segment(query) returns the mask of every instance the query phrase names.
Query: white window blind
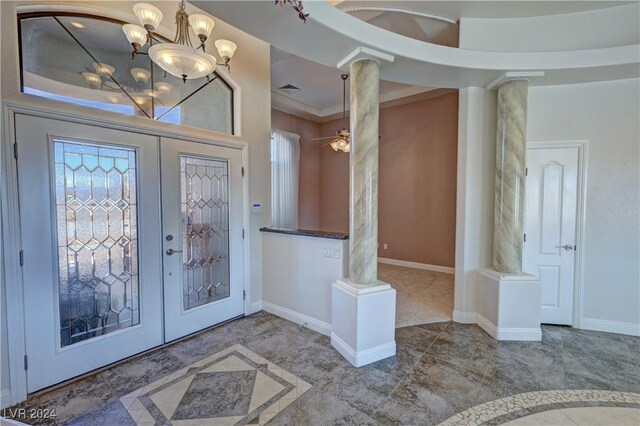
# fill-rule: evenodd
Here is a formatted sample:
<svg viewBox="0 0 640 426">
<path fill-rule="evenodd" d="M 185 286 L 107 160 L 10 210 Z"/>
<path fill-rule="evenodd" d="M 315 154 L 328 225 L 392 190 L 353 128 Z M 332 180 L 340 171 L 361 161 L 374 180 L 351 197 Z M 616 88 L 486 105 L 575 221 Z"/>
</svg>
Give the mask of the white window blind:
<svg viewBox="0 0 640 426">
<path fill-rule="evenodd" d="M 300 153 L 299 140 L 300 136 L 295 134 L 279 130 L 273 130 L 271 137 L 271 184 L 272 200 L 271 215 L 273 227 L 294 229 L 298 227 L 298 213 L 299 159 Z"/>
</svg>

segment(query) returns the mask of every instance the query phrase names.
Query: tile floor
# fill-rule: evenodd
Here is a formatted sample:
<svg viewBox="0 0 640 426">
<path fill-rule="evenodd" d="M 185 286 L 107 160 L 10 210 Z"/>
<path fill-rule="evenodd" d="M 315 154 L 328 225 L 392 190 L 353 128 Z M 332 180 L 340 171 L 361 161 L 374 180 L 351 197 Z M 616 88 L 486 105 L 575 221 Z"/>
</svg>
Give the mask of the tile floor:
<svg viewBox="0 0 640 426">
<path fill-rule="evenodd" d="M 200 334 L 178 343 L 144 355 L 60 388 L 32 397 L 20 407 L 55 408 L 57 416 L 55 423 L 85 425 L 131 425 L 136 424 L 125 405 L 133 400 L 120 399 L 143 396 L 142 406 L 151 406 L 152 394 L 141 390 L 157 381 L 176 384 L 186 375 L 193 376 L 172 414 L 172 422 L 182 403 L 184 408 L 179 415 L 185 424 L 203 424 L 189 421 L 195 416 L 242 417 L 240 423 L 260 423 L 258 405 L 268 415 L 270 405 L 283 396 L 273 395 L 262 404 L 252 400 L 258 373 L 262 373 L 291 392 L 294 378 L 310 385 L 270 420 L 270 424 L 308 425 L 313 424 L 399 424 L 422 425 L 438 424 L 472 407 L 526 392 L 536 395 L 547 394 L 539 391 L 592 389 L 636 393 L 640 392 L 640 338 L 560 327 L 544 326 L 542 342 L 497 342 L 476 326 L 448 322 L 399 328 L 396 335 L 398 350 L 396 356 L 358 369 L 354 368 L 332 349 L 328 338 L 267 313 L 261 312 Z M 236 377 L 224 378 L 225 383 L 235 383 L 238 391 L 231 395 L 224 388 L 225 398 L 234 398 L 233 408 L 203 408 L 196 395 L 209 395 L 220 383 L 216 380 L 195 380 L 220 357 L 234 357 L 251 366 L 254 370 L 233 370 Z M 281 381 L 265 372 L 271 364 L 286 371 L 291 381 Z M 632 400 L 606 404 L 626 408 L 640 408 Z M 549 406 L 555 409 L 579 408 L 569 402 L 550 400 L 567 406 Z M 266 359 L 262 364 L 251 361 L 249 355 Z M 218 353 L 216 360 L 204 361 Z M 525 415 L 535 413 L 525 407 Z M 516 420 L 501 416 L 500 421 Z M 38 421 L 21 419 L 29 424 Z M 252 407 L 255 412 L 244 413 Z"/>
</svg>

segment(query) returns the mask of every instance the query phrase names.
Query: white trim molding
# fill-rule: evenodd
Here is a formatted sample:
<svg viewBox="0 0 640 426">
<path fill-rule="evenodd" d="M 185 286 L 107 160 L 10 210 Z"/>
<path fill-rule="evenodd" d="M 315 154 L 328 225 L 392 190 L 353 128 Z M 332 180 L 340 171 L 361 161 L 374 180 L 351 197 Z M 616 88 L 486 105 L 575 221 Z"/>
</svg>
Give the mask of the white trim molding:
<svg viewBox="0 0 640 426">
<path fill-rule="evenodd" d="M 453 310 L 452 314 L 452 318 L 453 322 L 465 324 L 477 324 L 477 312 L 465 312 Z"/>
<path fill-rule="evenodd" d="M 337 351 L 355 367 L 359 367 L 396 355 L 396 345 L 395 341 L 390 342 L 379 346 L 362 351 L 356 352 L 339 337 L 335 333 L 331 333 L 331 344 Z"/>
<path fill-rule="evenodd" d="M 2 389 L 0 393 L 0 409 L 4 409 L 14 404 L 12 402 L 11 389 L 9 388 L 5 389 Z"/>
<path fill-rule="evenodd" d="M 267 312 L 285 319 L 308 328 L 312 330 L 327 336 L 331 336 L 332 329 L 332 325 L 330 324 L 292 310 L 266 301 L 262 301 L 261 304 L 263 310 Z"/>
<path fill-rule="evenodd" d="M 393 63 L 395 59 L 393 55 L 373 49 L 366 47 L 359 47 L 352 52 L 340 61 L 336 66 L 339 69 L 348 70 L 351 64 L 358 61 L 363 60 L 374 60 L 381 64 L 384 63 Z"/>
<path fill-rule="evenodd" d="M 476 314 L 476 324 L 480 327 L 492 337 L 497 340 L 502 341 L 541 341 L 542 336 L 541 327 L 533 328 L 524 328 L 502 327 L 498 327 L 490 321 L 480 314 Z"/>
<path fill-rule="evenodd" d="M 256 302 L 252 302 L 249 304 L 249 308 L 246 314 L 246 315 L 250 315 L 259 312 L 263 310 L 263 303 L 262 301 L 258 301 Z"/>
<path fill-rule="evenodd" d="M 581 320 L 581 329 L 606 332 L 622 334 L 640 337 L 640 325 L 638 324 L 615 321 L 605 320 L 590 318 L 583 318 Z"/>
<path fill-rule="evenodd" d="M 392 265 L 417 269 L 426 270 L 451 274 L 455 274 L 455 268 L 421 263 L 395 259 L 378 257 L 378 262 L 380 263 Z"/>
</svg>

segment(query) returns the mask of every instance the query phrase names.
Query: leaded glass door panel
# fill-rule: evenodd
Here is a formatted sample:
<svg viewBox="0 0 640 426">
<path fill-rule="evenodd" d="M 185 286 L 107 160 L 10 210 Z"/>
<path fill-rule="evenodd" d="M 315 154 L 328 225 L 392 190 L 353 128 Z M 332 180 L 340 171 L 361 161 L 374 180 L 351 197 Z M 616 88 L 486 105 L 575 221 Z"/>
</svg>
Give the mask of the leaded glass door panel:
<svg viewBox="0 0 640 426">
<path fill-rule="evenodd" d="M 24 255 L 25 325 L 29 360 L 28 391 L 33 392 L 162 344 L 162 297 L 160 251 L 161 247 L 158 180 L 159 172 L 158 141 L 155 137 L 28 116 L 16 115 L 16 138 L 20 154 L 18 162 L 21 227 Z"/>
<path fill-rule="evenodd" d="M 243 314 L 242 227 L 242 156 L 240 150 L 200 143 L 164 138 L 161 140 L 165 292 L 165 336 L 169 341 Z"/>
</svg>

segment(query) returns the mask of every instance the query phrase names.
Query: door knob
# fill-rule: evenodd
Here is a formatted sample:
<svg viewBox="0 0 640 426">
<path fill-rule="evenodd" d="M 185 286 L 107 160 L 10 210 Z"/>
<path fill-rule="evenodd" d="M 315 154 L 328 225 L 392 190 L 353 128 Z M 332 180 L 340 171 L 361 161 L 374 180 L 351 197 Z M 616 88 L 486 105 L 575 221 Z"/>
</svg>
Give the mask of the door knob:
<svg viewBox="0 0 640 426">
<path fill-rule="evenodd" d="M 175 253 L 182 253 L 182 250 L 167 249 L 165 253 L 169 256 L 173 255 Z"/>
<path fill-rule="evenodd" d="M 562 246 L 557 246 L 555 247 L 561 248 L 568 251 L 572 251 L 576 249 L 576 246 L 574 245 L 567 244 Z"/>
</svg>

